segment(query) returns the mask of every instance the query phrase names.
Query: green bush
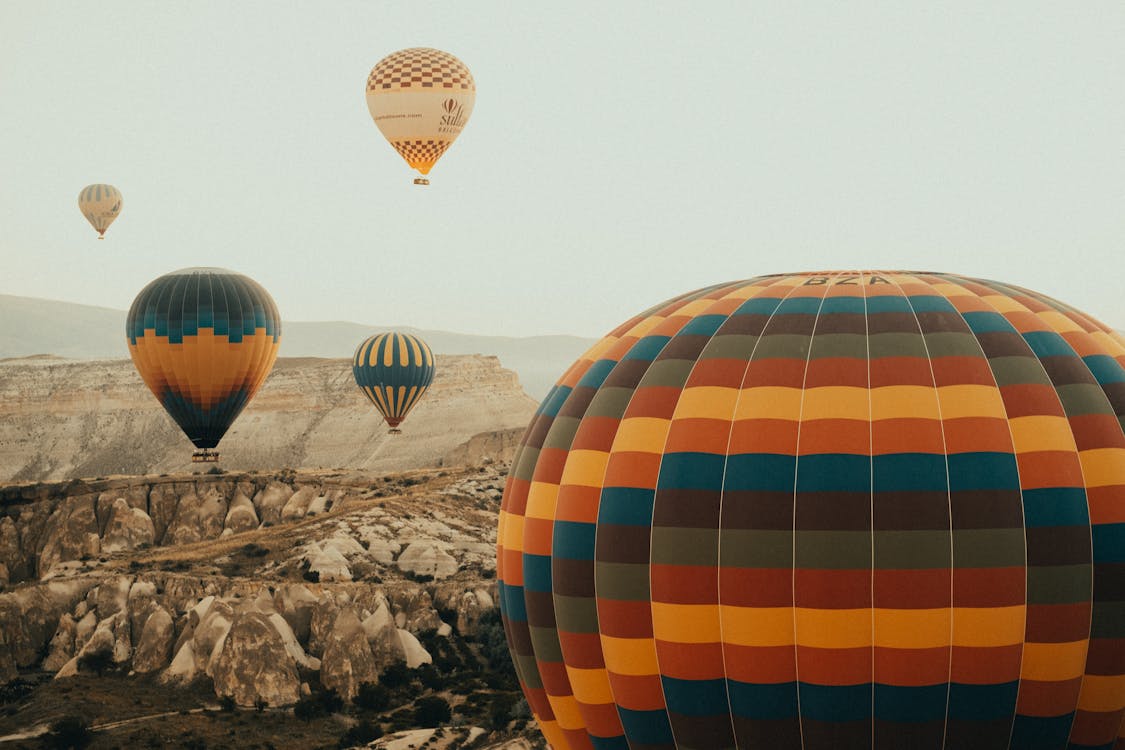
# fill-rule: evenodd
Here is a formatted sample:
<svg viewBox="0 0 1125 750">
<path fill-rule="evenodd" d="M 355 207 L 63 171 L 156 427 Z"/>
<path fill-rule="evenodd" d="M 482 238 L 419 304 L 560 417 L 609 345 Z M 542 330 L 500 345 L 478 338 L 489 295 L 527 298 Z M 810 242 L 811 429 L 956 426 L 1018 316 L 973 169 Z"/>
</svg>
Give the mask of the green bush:
<svg viewBox="0 0 1125 750">
<path fill-rule="evenodd" d="M 418 639 L 423 646 L 431 655 L 433 659 L 432 668 L 436 669 L 439 673 L 448 677 L 454 673 L 466 667 L 466 662 L 458 647 L 463 645 L 460 638 L 454 633 L 447 637 L 437 635 L 436 631 L 432 630 L 418 634 Z M 470 663 L 476 661 L 470 655 Z M 420 676 L 425 685 L 425 677 Z M 422 669 L 428 665 L 424 665 L 418 669 Z"/>
<path fill-rule="evenodd" d="M 349 748 L 367 744 L 382 737 L 384 733 L 380 725 L 369 722 L 365 720 L 352 727 L 339 739 L 338 747 L 343 748 Z"/>
<path fill-rule="evenodd" d="M 451 710 L 447 701 L 439 696 L 426 696 L 415 702 L 414 721 L 420 727 L 436 727 L 449 721 L 451 717 Z"/>
<path fill-rule="evenodd" d="M 409 670 L 404 662 L 395 662 L 385 668 L 379 676 L 379 682 L 389 688 L 392 689 L 406 685 L 410 680 Z"/>
<path fill-rule="evenodd" d="M 433 690 L 441 690 L 445 686 L 447 679 L 431 664 L 422 664 L 416 670 L 416 675 L 423 687 Z"/>
<path fill-rule="evenodd" d="M 380 712 L 389 708 L 391 701 L 391 695 L 389 689 L 384 685 L 373 683 L 361 683 L 357 693 L 352 702 L 359 708 L 372 711 Z"/>
<path fill-rule="evenodd" d="M 93 672 L 100 676 L 114 667 L 113 655 L 112 651 L 99 651 L 87 653 L 81 656 L 78 661 L 78 665 L 81 669 Z"/>
<path fill-rule="evenodd" d="M 400 731 L 415 728 L 414 723 L 414 712 L 408 708 L 404 708 L 396 711 L 390 715 L 389 719 L 391 723 L 390 727 L 391 731 Z"/>
<path fill-rule="evenodd" d="M 181 734 L 179 747 L 189 750 L 207 750 L 207 744 L 205 739 L 197 735 L 194 732 L 188 731 Z"/>
<path fill-rule="evenodd" d="M 507 727 L 509 721 L 513 718 L 512 713 L 512 709 L 516 702 L 516 698 L 514 694 L 499 694 L 493 697 L 489 710 L 490 728 L 496 730 L 501 730 Z"/>
<path fill-rule="evenodd" d="M 499 610 L 494 608 L 483 613 L 479 620 L 476 639 L 481 646 L 482 653 L 488 661 L 491 670 L 511 672 L 514 678 L 514 669 Z"/>
<path fill-rule="evenodd" d="M 306 721 L 330 715 L 341 711 L 343 707 L 343 701 L 334 690 L 325 690 L 313 694 L 300 700 L 294 707 L 294 717 Z"/>
<path fill-rule="evenodd" d="M 87 720 L 81 717 L 72 715 L 63 717 L 52 724 L 50 732 L 45 736 L 46 747 L 61 750 L 68 748 L 82 749 L 89 745 L 93 738 Z"/>
<path fill-rule="evenodd" d="M 16 678 L 15 680 L 5 685 L 0 685 L 0 705 L 4 705 L 17 702 L 22 700 L 34 690 L 34 686 L 29 682 L 21 678 Z"/>
<path fill-rule="evenodd" d="M 444 622 L 454 626 L 457 620 L 457 612 L 454 607 L 444 606 L 434 606 L 440 619 Z"/>
</svg>

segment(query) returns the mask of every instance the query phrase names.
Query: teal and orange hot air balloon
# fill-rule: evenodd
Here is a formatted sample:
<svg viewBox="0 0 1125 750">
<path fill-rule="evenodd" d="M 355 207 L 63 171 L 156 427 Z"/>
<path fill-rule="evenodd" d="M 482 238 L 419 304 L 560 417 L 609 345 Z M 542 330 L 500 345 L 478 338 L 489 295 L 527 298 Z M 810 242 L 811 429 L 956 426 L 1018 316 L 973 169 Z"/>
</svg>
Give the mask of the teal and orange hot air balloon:
<svg viewBox="0 0 1125 750">
<path fill-rule="evenodd" d="M 384 417 L 390 428 L 390 434 L 400 434 L 398 427 L 426 391 L 434 376 L 434 357 L 428 345 L 417 337 L 406 333 L 389 332 L 371 336 L 358 346 L 353 358 L 353 375 L 358 386 Z"/>
<path fill-rule="evenodd" d="M 245 275 L 217 268 L 190 268 L 163 275 L 146 286 L 135 299 L 127 315 L 126 331 L 130 354 L 141 378 L 196 447 L 193 461 L 217 461 L 218 453 L 213 450 L 267 377 L 277 357 L 282 325 L 274 300 L 262 286 Z"/>
<path fill-rule="evenodd" d="M 1120 748 L 1125 702 L 1125 338 L 1069 305 L 1012 285 L 938 273 L 852 271 L 768 276 L 714 286 L 670 300 L 628 321 L 597 344 L 564 374 L 536 413 L 518 448 L 503 499 L 498 532 L 498 579 L 503 623 L 521 685 L 548 741 L 556 750 L 646 748 L 1067 750 Z"/>
</svg>

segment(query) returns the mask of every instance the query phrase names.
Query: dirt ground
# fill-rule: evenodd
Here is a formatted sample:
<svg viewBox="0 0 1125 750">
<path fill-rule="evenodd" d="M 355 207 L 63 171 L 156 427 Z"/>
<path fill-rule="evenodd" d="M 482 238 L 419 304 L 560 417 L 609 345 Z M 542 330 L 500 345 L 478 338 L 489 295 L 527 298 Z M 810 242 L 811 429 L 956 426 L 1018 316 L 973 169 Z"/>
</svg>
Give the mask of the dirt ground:
<svg viewBox="0 0 1125 750">
<path fill-rule="evenodd" d="M 303 721 L 294 717 L 291 710 L 237 710 L 228 712 L 221 710 L 210 687 L 204 684 L 188 687 L 167 687 L 154 678 L 117 675 L 96 676 L 82 675 L 62 681 L 54 681 L 44 674 L 35 689 L 21 699 L 6 701 L 0 709 L 0 748 L 40 748 L 51 745 L 43 737 L 3 742 L 5 736 L 30 733 L 34 728 L 48 726 L 66 716 L 79 716 L 93 728 L 90 749 L 183 747 L 188 748 L 336 748 L 339 739 L 351 722 L 338 715 Z"/>
</svg>

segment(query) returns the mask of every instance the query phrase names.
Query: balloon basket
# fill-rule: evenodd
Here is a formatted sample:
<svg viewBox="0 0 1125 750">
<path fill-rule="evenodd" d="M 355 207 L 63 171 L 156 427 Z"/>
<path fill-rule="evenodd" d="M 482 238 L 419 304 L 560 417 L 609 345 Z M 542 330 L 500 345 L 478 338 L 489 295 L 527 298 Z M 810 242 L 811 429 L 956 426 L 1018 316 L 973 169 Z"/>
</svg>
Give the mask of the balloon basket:
<svg viewBox="0 0 1125 750">
<path fill-rule="evenodd" d="M 217 451 L 206 449 L 195 450 L 192 456 L 192 463 L 209 463 L 218 462 L 219 458 L 219 454 Z"/>
<path fill-rule="evenodd" d="M 414 185 L 429 185 L 430 183 L 429 179 L 419 177 L 414 179 Z"/>
<path fill-rule="evenodd" d="M 398 435 L 402 433 L 401 429 L 395 428 L 390 428 L 392 429 L 388 430 L 388 434 L 393 435 Z"/>
</svg>

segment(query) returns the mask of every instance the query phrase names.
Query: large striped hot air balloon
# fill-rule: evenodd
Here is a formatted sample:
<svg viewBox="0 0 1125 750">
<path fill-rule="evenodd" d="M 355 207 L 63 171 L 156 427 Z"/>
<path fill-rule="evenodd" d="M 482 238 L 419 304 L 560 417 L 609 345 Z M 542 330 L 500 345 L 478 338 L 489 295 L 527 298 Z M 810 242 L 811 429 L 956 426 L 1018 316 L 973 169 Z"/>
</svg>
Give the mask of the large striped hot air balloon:
<svg viewBox="0 0 1125 750">
<path fill-rule="evenodd" d="M 104 239 L 104 233 L 120 213 L 123 203 L 121 193 L 114 186 L 103 184 L 92 184 L 82 189 L 79 196 L 78 203 L 80 210 L 88 221 L 98 233 L 98 239 Z"/>
<path fill-rule="evenodd" d="M 389 332 L 371 336 L 359 345 L 353 357 L 353 374 L 357 384 L 366 396 L 387 421 L 390 434 L 400 434 L 398 427 L 425 393 L 434 376 L 434 357 L 428 345 L 416 336 L 403 333 Z"/>
<path fill-rule="evenodd" d="M 142 379 L 198 450 L 192 460 L 215 461 L 219 455 L 213 450 L 267 377 L 277 357 L 282 325 L 274 300 L 262 286 L 245 275 L 217 268 L 190 268 L 163 275 L 146 286 L 134 300 L 127 317 L 126 330 L 130 354 Z"/>
<path fill-rule="evenodd" d="M 409 48 L 392 53 L 378 62 L 369 74 L 366 86 L 366 99 L 371 116 L 383 135 L 412 169 L 425 177 L 458 136 L 470 117 L 475 100 L 476 87 L 469 69 L 461 60 L 446 52 L 430 48 Z M 414 180 L 415 184 L 430 184 L 423 176 Z"/>
<path fill-rule="evenodd" d="M 497 543 L 502 615 L 519 679 L 546 738 L 556 750 L 631 748 L 908 749 L 1120 748 L 1125 691 L 1125 339 L 1076 309 L 1040 294 L 1005 284 L 935 273 L 853 271 L 769 276 L 702 289 L 654 307 L 611 332 L 567 371 L 538 410 L 517 453 L 503 499 Z"/>
</svg>

